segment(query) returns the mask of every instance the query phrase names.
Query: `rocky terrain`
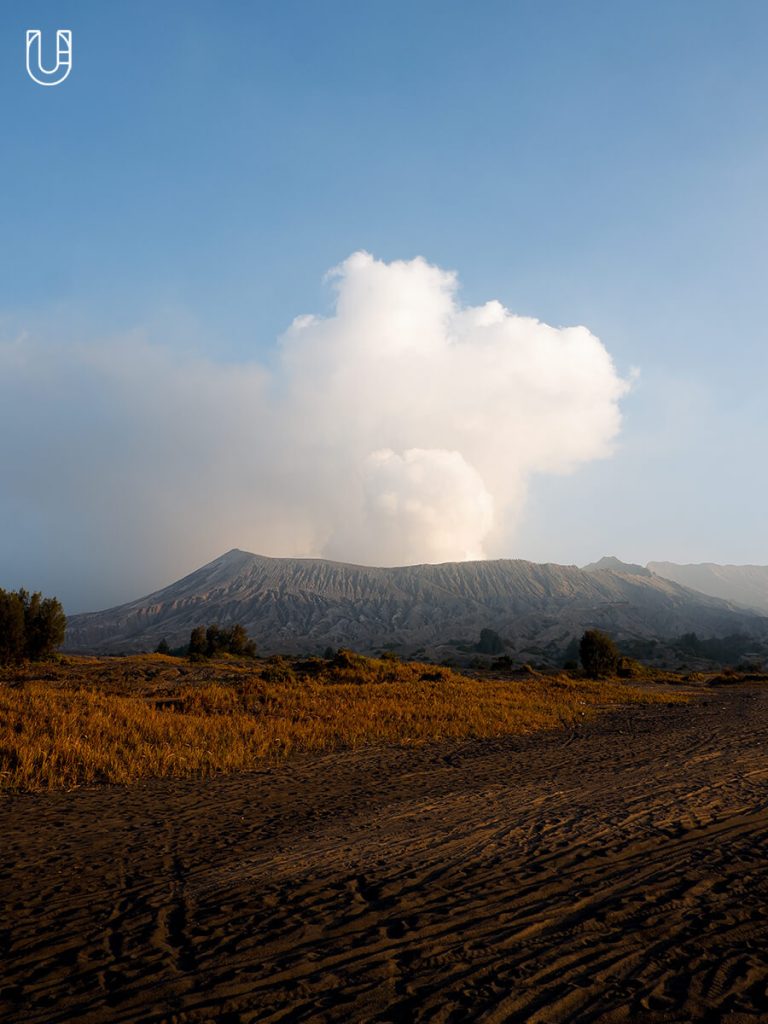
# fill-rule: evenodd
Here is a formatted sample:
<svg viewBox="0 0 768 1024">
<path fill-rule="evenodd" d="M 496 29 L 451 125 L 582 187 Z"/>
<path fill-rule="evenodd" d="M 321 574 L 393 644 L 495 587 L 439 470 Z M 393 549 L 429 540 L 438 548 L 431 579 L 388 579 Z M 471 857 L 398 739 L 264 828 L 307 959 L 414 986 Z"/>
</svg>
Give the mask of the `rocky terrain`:
<svg viewBox="0 0 768 1024">
<path fill-rule="evenodd" d="M 185 644 L 193 627 L 207 623 L 242 623 L 263 653 L 320 653 L 327 647 L 348 646 L 364 653 L 390 649 L 409 656 L 449 657 L 471 651 L 483 628 L 497 631 L 508 654 L 523 660 L 558 661 L 574 638 L 589 626 L 605 629 L 621 642 L 658 641 L 695 631 L 702 638 L 737 634 L 768 639 L 768 619 L 729 602 L 696 592 L 637 566 L 581 569 L 571 566 L 504 560 L 385 568 L 365 567 L 317 559 L 269 558 L 235 549 L 169 586 L 143 598 L 106 611 L 76 615 L 69 619 L 66 646 L 69 651 L 115 653 L 151 650 L 163 637 L 171 646 Z"/>
</svg>

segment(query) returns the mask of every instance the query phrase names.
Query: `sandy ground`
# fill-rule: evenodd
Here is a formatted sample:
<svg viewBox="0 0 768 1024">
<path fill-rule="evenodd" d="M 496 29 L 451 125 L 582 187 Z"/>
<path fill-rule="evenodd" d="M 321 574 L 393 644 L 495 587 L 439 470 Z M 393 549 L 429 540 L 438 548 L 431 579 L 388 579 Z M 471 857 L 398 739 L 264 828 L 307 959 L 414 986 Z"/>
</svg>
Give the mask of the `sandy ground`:
<svg viewBox="0 0 768 1024">
<path fill-rule="evenodd" d="M 56 794 L 2 797 L 0 1020 L 28 1024 L 171 1021 L 240 1024 L 251 1021 L 715 1022 L 768 1021 L 768 692 L 725 688 L 703 692 L 688 706 L 645 706 L 604 716 L 569 734 L 305 757 L 246 775 Z"/>
</svg>

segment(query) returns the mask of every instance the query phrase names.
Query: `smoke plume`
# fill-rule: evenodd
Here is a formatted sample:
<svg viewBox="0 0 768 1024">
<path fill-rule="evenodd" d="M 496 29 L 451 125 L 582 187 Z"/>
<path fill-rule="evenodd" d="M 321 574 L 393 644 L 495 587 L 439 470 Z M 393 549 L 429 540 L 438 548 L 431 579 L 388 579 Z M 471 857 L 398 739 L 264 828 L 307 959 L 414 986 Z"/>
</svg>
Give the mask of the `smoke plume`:
<svg viewBox="0 0 768 1024">
<path fill-rule="evenodd" d="M 270 370 L 257 361 L 231 365 L 147 343 L 138 336 L 73 346 L 27 336 L 0 344 L 0 424 L 5 438 L 13 438 L 4 459 L 0 514 L 3 542 L 0 564 L 7 585 L 42 580 L 72 594 L 68 608 L 132 597 L 233 546 L 268 554 L 324 556 L 374 565 L 515 555 L 514 536 L 532 473 L 568 473 L 583 463 L 609 455 L 620 425 L 619 400 L 627 389 L 603 344 L 584 327 L 557 328 L 511 313 L 496 301 L 468 308 L 458 302 L 456 276 L 420 259 L 385 263 L 358 251 L 328 275 L 337 300 L 331 317 L 298 316 L 280 339 Z"/>
</svg>

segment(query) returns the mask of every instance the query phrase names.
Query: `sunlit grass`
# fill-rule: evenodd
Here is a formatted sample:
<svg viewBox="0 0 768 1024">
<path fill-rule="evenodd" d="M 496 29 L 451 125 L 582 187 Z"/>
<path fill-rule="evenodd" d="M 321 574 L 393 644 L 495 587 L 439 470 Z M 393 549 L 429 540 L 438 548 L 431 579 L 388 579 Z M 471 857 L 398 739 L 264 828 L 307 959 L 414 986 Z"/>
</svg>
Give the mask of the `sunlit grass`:
<svg viewBox="0 0 768 1024">
<path fill-rule="evenodd" d="M 5 671 L 0 677 L 0 788 L 26 790 L 64 788 L 100 783 L 126 783 L 149 777 L 183 777 L 252 768 L 263 758 L 283 757 L 294 752 L 330 751 L 373 744 L 416 744 L 428 741 L 529 733 L 536 730 L 563 728 L 599 709 L 616 704 L 681 701 L 682 697 L 664 690 L 640 689 L 612 681 L 592 681 L 561 675 L 534 675 L 508 679 L 473 678 L 436 666 L 343 654 L 334 661 L 238 661 L 231 659 L 196 664 L 160 655 L 125 658 L 66 658 L 60 662 Z"/>
</svg>

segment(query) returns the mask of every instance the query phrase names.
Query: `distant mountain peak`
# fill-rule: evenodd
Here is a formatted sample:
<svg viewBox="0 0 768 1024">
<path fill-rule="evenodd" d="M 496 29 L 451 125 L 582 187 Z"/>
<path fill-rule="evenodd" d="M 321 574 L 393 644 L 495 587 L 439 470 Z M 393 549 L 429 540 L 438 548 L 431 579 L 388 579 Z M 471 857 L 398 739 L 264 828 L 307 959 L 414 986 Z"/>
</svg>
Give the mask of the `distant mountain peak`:
<svg viewBox="0 0 768 1024">
<path fill-rule="evenodd" d="M 615 556 L 604 556 L 596 562 L 583 566 L 583 571 L 590 572 L 609 571 L 642 576 L 652 576 L 650 570 L 638 564 L 632 563 L 626 563 L 622 561 Z"/>
</svg>

